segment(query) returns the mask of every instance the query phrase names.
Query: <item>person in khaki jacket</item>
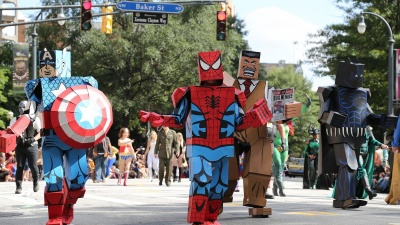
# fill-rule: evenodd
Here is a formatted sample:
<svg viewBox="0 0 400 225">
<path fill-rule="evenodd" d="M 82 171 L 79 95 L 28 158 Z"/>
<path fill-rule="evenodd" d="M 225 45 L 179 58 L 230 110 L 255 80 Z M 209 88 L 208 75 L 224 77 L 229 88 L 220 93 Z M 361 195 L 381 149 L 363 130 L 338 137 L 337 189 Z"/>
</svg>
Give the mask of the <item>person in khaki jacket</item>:
<svg viewBox="0 0 400 225">
<path fill-rule="evenodd" d="M 160 159 L 159 160 L 159 184 L 161 187 L 164 176 L 164 171 L 166 171 L 165 184 L 170 187 L 171 181 L 172 161 L 173 153 L 178 147 L 177 136 L 175 131 L 174 130 L 170 130 L 168 126 L 163 126 L 163 128 L 158 134 L 158 136 L 155 148 L 155 157 Z"/>
</svg>

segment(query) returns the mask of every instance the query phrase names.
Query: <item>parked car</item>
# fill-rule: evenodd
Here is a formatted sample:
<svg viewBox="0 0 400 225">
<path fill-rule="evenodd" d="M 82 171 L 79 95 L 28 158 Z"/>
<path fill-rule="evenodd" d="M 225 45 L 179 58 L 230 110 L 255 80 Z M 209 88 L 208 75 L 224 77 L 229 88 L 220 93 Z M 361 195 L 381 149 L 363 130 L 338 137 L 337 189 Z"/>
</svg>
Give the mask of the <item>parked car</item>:
<svg viewBox="0 0 400 225">
<path fill-rule="evenodd" d="M 287 168 L 288 166 L 287 172 L 287 176 L 291 177 L 302 176 L 303 176 L 304 172 L 304 158 L 290 158 L 288 162 Z"/>
</svg>

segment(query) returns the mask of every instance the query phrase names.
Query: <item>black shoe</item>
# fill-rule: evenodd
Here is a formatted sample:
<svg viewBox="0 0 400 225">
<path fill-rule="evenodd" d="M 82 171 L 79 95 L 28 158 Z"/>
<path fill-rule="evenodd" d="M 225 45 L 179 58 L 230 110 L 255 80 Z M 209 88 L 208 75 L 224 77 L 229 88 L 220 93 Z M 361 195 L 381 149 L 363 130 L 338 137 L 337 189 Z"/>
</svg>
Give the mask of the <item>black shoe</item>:
<svg viewBox="0 0 400 225">
<path fill-rule="evenodd" d="M 265 195 L 266 200 L 267 199 L 274 199 L 274 196 L 267 193 Z"/>
<path fill-rule="evenodd" d="M 169 187 L 170 186 L 170 182 L 167 182 L 166 185 L 167 186 Z"/>
<path fill-rule="evenodd" d="M 285 192 L 284 194 L 283 190 L 280 189 L 279 192 L 279 196 L 282 197 L 286 197 Z"/>
<path fill-rule="evenodd" d="M 18 188 L 17 190 L 16 188 L 15 194 L 21 194 L 22 192 L 22 188 Z"/>
<path fill-rule="evenodd" d="M 38 182 L 34 182 L 33 185 L 33 190 L 34 192 L 38 192 L 39 188 Z"/>
<path fill-rule="evenodd" d="M 377 193 L 371 190 L 366 190 L 367 193 L 369 197 L 369 200 L 371 200 L 378 195 L 377 194 Z"/>
<path fill-rule="evenodd" d="M 162 186 L 162 181 L 160 181 L 159 184 L 159 186 Z"/>
<path fill-rule="evenodd" d="M 181 182 L 181 178 L 180 179 L 179 177 L 178 182 Z"/>
</svg>

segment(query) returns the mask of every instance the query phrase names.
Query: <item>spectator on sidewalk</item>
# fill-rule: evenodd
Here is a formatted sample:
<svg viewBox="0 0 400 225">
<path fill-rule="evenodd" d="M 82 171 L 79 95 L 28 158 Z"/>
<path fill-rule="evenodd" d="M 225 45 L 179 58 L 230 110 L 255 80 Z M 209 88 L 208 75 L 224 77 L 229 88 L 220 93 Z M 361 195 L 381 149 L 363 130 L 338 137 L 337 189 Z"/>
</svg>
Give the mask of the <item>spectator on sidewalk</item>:
<svg viewBox="0 0 400 225">
<path fill-rule="evenodd" d="M 0 157 L 0 182 L 8 182 L 10 178 L 10 173 L 9 169 L 7 169 L 5 164 L 4 159 L 3 157 Z"/>
<path fill-rule="evenodd" d="M 103 138 L 101 142 L 94 146 L 93 151 L 93 155 L 95 164 L 96 178 L 95 183 L 103 182 L 104 183 L 105 182 L 106 174 L 106 170 L 108 163 L 108 155 L 110 154 L 111 150 L 111 144 L 109 139 L 107 136 Z"/>
<path fill-rule="evenodd" d="M 111 147 L 111 152 L 108 157 L 108 163 L 106 171 L 106 178 L 110 178 L 111 171 L 111 167 L 113 166 L 116 161 L 116 154 L 118 154 L 118 149 L 116 147 L 112 146 Z"/>
<path fill-rule="evenodd" d="M 158 173 L 159 167 L 159 160 L 156 156 L 154 151 L 157 139 L 157 134 L 154 130 L 150 132 L 150 134 L 149 139 L 147 145 L 146 150 L 144 154 L 144 160 L 148 159 L 147 160 L 147 166 L 149 174 L 150 175 L 148 175 L 151 182 L 152 182 L 153 178 L 153 169 L 154 171 L 154 176 L 156 177 Z"/>
</svg>

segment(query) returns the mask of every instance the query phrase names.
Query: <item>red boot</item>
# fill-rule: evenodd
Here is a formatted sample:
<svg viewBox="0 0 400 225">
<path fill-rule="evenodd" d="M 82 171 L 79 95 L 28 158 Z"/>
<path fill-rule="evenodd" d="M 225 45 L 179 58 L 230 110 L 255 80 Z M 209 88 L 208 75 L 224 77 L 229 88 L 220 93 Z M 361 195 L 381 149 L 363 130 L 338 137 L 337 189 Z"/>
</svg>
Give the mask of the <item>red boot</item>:
<svg viewBox="0 0 400 225">
<path fill-rule="evenodd" d="M 195 195 L 191 197 L 189 197 L 188 211 L 187 222 L 190 223 L 199 224 L 203 224 L 205 221 L 205 217 L 207 209 L 207 205 L 208 197 L 203 195 Z"/>
<path fill-rule="evenodd" d="M 74 217 L 74 213 L 73 215 L 74 209 L 73 207 L 76 202 L 77 202 L 78 198 L 83 198 L 86 191 L 86 189 L 85 188 L 82 188 L 78 189 L 74 189 L 66 190 L 66 198 L 62 214 L 62 220 L 63 224 L 70 224 L 72 221 Z"/>
<path fill-rule="evenodd" d="M 44 198 L 44 202 L 47 207 L 48 205 L 48 216 L 49 220 L 47 221 L 46 225 L 63 225 L 62 218 L 63 206 L 65 201 L 65 197 L 63 192 L 62 191 L 54 192 L 47 192 L 47 189 L 45 188 Z"/>
<path fill-rule="evenodd" d="M 213 224 L 220 224 L 218 223 L 219 222 L 215 223 L 219 214 L 219 212 L 222 206 L 222 200 L 218 199 L 219 200 L 208 200 L 208 205 L 205 217 L 205 220 L 208 221 L 213 222 Z"/>
</svg>

